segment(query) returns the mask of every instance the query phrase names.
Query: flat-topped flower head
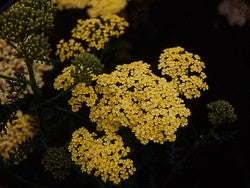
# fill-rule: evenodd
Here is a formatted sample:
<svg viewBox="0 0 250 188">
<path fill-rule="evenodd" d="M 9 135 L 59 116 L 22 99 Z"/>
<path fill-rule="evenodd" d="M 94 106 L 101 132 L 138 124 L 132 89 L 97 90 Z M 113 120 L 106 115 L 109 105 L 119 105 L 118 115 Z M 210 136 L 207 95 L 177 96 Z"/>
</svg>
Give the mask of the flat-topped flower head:
<svg viewBox="0 0 250 188">
<path fill-rule="evenodd" d="M 108 134 L 98 138 L 97 137 L 96 133 L 90 133 L 86 128 L 82 127 L 74 132 L 72 139 L 68 148 L 71 153 L 72 159 L 76 164 L 81 166 L 81 170 L 89 174 L 93 174 L 98 177 L 100 176 L 104 182 L 110 181 L 117 185 L 122 180 L 128 179 L 130 175 L 133 175 L 136 169 L 133 165 L 133 161 L 127 158 L 130 148 L 124 146 L 123 141 L 121 137 L 115 134 Z"/>
<path fill-rule="evenodd" d="M 190 111 L 185 106 L 182 99 L 178 97 L 179 94 L 172 83 L 167 82 L 167 80 L 154 75 L 150 69 L 150 65 L 142 62 L 141 60 L 130 64 L 119 65 L 111 74 L 104 74 L 97 76 L 96 81 L 95 91 L 102 96 L 95 105 L 90 108 L 90 121 L 97 122 L 97 131 L 114 132 L 118 131 L 121 126 L 129 127 L 135 134 L 142 144 L 147 144 L 150 140 L 157 143 L 163 143 L 166 141 L 175 141 L 175 131 L 181 126 L 188 125 L 187 117 L 190 116 Z"/>
<path fill-rule="evenodd" d="M 73 57 L 75 57 L 79 55 L 80 54 L 85 53 L 85 49 L 82 47 L 81 43 L 77 42 L 73 39 L 68 40 L 70 41 L 65 41 L 63 38 L 62 41 L 61 39 L 57 45 L 57 48 L 56 55 L 58 55 L 60 59 L 61 62 L 63 62 Z"/>
<path fill-rule="evenodd" d="M 181 95 L 184 95 L 187 99 L 198 98 L 201 94 L 201 90 L 207 90 L 208 86 L 204 80 L 206 78 L 206 74 L 203 71 L 205 65 L 200 59 L 199 55 L 194 55 L 191 53 L 184 50 L 186 49 L 179 47 L 172 48 L 166 48 L 160 56 L 158 67 L 161 71 L 162 75 L 166 75 L 166 76 L 170 77 L 170 81 L 175 85 L 175 87 Z"/>
<path fill-rule="evenodd" d="M 88 6 L 90 0 L 52 0 L 52 3 L 56 5 L 59 10 L 72 9 L 82 9 L 86 7 L 87 6 Z"/>
<path fill-rule="evenodd" d="M 95 18 L 99 16 L 101 16 L 111 14 L 116 14 L 118 13 L 125 8 L 127 4 L 127 0 L 90 0 L 89 4 L 90 6 L 90 7 L 87 11 L 90 17 Z"/>
<path fill-rule="evenodd" d="M 105 15 L 107 16 L 103 16 L 99 19 L 100 18 L 93 18 L 84 20 L 80 19 L 79 19 L 77 24 L 75 28 L 72 31 L 72 37 L 79 39 L 86 43 L 87 49 L 85 50 L 90 51 L 93 49 L 99 50 L 104 48 L 105 44 L 112 38 L 121 36 L 124 32 L 126 27 L 128 27 L 128 22 L 123 18 L 116 15 Z"/>
</svg>

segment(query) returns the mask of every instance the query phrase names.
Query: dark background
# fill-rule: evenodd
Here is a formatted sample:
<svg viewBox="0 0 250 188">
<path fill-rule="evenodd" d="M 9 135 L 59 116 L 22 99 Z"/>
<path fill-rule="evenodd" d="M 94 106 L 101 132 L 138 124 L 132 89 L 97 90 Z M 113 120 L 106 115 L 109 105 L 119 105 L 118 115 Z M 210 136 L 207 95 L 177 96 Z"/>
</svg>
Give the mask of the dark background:
<svg viewBox="0 0 250 188">
<path fill-rule="evenodd" d="M 160 53 L 166 48 L 179 46 L 183 47 L 188 51 L 200 55 L 206 65 L 207 81 L 210 89 L 204 93 L 198 103 L 198 107 L 194 105 L 194 115 L 199 116 L 199 110 L 204 109 L 207 103 L 220 99 L 226 100 L 234 106 L 238 117 L 237 121 L 234 125 L 239 132 L 235 139 L 227 143 L 220 144 L 214 143 L 195 152 L 187 162 L 182 174 L 176 176 L 173 182 L 166 187 L 176 187 L 180 188 L 189 187 L 225 187 L 250 188 L 250 158 L 249 121 L 250 73 L 250 22 L 242 27 L 234 26 L 230 26 L 225 17 L 218 14 L 217 7 L 220 1 L 218 0 L 192 0 L 188 1 L 180 0 L 132 0 L 121 14 L 126 17 L 130 24 L 130 26 L 125 35 L 120 40 L 124 42 L 114 42 L 119 48 L 113 49 L 106 53 L 104 60 L 107 71 L 112 71 L 117 64 L 128 63 L 135 60 L 143 60 L 151 64 L 153 69 L 156 69 L 157 64 Z M 142 169 L 137 172 L 138 183 L 136 187 L 150 188 L 153 187 L 164 187 L 164 181 L 168 171 L 162 162 L 164 160 L 159 149 L 153 150 L 145 150 L 148 154 L 157 152 L 151 159 L 151 164 L 143 164 L 145 157 L 138 157 L 138 162 L 145 165 Z M 78 17 L 84 17 L 81 11 L 75 10 L 73 11 L 65 11 L 58 14 L 55 20 L 55 28 L 51 35 L 51 42 L 54 46 L 59 39 L 68 37 L 71 29 L 75 24 Z M 152 173 L 156 174 L 154 180 L 158 183 L 152 183 L 151 176 Z M 121 47 L 123 55 L 118 53 Z M 112 63 L 108 62 L 113 59 Z"/>
</svg>

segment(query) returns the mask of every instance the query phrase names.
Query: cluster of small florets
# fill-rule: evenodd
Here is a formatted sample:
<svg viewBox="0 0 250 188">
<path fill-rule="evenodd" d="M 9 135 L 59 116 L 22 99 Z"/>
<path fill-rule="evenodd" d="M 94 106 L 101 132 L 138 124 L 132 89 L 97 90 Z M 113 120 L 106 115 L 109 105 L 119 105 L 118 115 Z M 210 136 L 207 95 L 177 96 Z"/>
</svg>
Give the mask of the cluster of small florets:
<svg viewBox="0 0 250 188">
<path fill-rule="evenodd" d="M 36 132 L 36 128 L 35 128 L 37 123 L 35 118 L 31 117 L 33 116 L 23 114 L 19 109 L 16 113 L 16 119 L 13 120 L 8 122 L 4 130 L 3 129 L 0 135 L 0 153 L 5 160 L 10 159 L 11 154 L 17 152 L 15 151 L 18 147 L 18 146 L 26 142 L 34 137 Z"/>
<path fill-rule="evenodd" d="M 116 14 L 118 13 L 125 8 L 127 4 L 127 0 L 90 0 L 89 4 L 90 8 L 87 11 L 90 17 L 94 18 L 100 16 L 111 14 Z"/>
<path fill-rule="evenodd" d="M 58 89 L 63 89 L 65 90 L 71 86 L 76 86 L 71 90 L 72 92 L 72 96 L 70 100 L 68 101 L 72 108 L 72 111 L 76 112 L 77 111 L 82 107 L 83 103 L 87 102 L 86 103 L 86 105 L 90 107 L 94 105 L 97 99 L 97 96 L 95 92 L 93 87 L 90 84 L 96 76 L 102 73 L 104 65 L 102 64 L 101 64 L 100 60 L 93 55 L 88 53 L 84 53 L 76 57 L 72 60 L 72 65 L 63 69 L 63 74 L 59 75 L 55 80 L 54 84 L 54 88 L 60 90 Z"/>
<path fill-rule="evenodd" d="M 71 90 L 72 92 L 72 96 L 68 102 L 71 107 L 72 111 L 75 112 L 79 111 L 82 107 L 85 102 L 88 107 L 92 107 L 96 102 L 98 98 L 96 93 L 95 92 L 93 87 L 91 86 L 85 86 L 87 85 L 83 82 L 82 82 L 78 84 Z"/>
<path fill-rule="evenodd" d="M 17 53 L 15 49 L 0 38 L 0 74 L 3 75 L 11 77 L 15 77 L 17 75 L 24 75 L 29 80 L 29 76 L 27 67 L 23 59 L 20 59 L 16 57 Z M 32 90 L 30 86 L 27 86 L 23 93 L 11 93 L 11 85 L 4 79 L 0 78 L 0 103 L 3 104 L 8 104 L 10 101 L 8 97 L 8 96 L 12 96 L 14 95 L 18 98 L 22 98 L 27 94 L 31 94 Z M 45 84 L 44 83 L 42 78 L 45 71 L 49 71 L 54 67 L 45 64 L 39 63 L 35 63 L 33 67 L 35 73 L 35 77 L 37 82 L 37 85 L 41 87 Z"/>
<path fill-rule="evenodd" d="M 89 174 L 93 174 L 96 176 L 101 176 L 101 179 L 105 182 L 110 181 L 117 185 L 121 180 L 128 179 L 130 175 L 133 175 L 136 170 L 133 165 L 133 160 L 126 158 L 130 151 L 130 147 L 125 147 L 121 137 L 115 134 L 108 134 L 100 138 L 96 138 L 97 135 L 95 133 L 91 133 L 83 127 L 74 132 L 72 139 L 69 146 L 69 150 L 71 153 L 72 159 L 76 164 L 81 166 L 81 170 Z"/>
<path fill-rule="evenodd" d="M 104 48 L 105 43 L 107 43 L 111 37 L 117 37 L 124 33 L 125 28 L 128 27 L 128 23 L 125 20 L 125 19 L 116 15 L 111 15 L 107 16 L 103 16 L 99 19 L 95 18 L 85 20 L 79 19 L 77 24 L 75 28 L 72 31 L 72 35 L 73 37 L 84 41 L 88 43 L 88 48 L 93 48 L 99 50 Z"/>
<path fill-rule="evenodd" d="M 176 47 L 172 48 L 166 48 L 160 56 L 158 67 L 161 71 L 162 75 L 170 76 L 171 81 L 175 86 L 179 93 L 189 99 L 200 97 L 201 93 L 200 90 L 208 90 L 208 85 L 204 81 L 206 75 L 203 71 L 205 64 L 201 61 L 199 56 L 188 52 L 184 49 L 180 47 Z"/>
<path fill-rule="evenodd" d="M 81 43 L 77 42 L 73 39 L 68 40 L 70 41 L 65 41 L 63 38 L 62 41 L 61 39 L 57 45 L 57 48 L 56 55 L 58 55 L 60 59 L 61 62 L 63 62 L 71 58 L 71 57 L 75 57 L 85 52 L 84 48 L 82 47 Z"/>
<path fill-rule="evenodd" d="M 23 58 L 24 60 L 28 62 L 32 62 L 34 60 L 37 62 L 45 62 L 49 61 L 49 55 L 51 51 L 49 42 L 48 41 L 48 37 L 45 36 L 44 33 L 40 34 L 41 35 L 33 34 L 29 35 L 25 40 L 19 43 L 17 50 L 17 55 L 19 58 Z"/>
<path fill-rule="evenodd" d="M 208 112 L 208 118 L 210 123 L 214 125 L 221 125 L 229 123 L 233 123 L 236 121 L 237 117 L 237 116 L 235 113 L 234 107 L 228 102 L 224 100 L 217 100 L 217 101 L 207 104 Z"/>
<path fill-rule="evenodd" d="M 70 9 L 82 9 L 86 7 L 87 5 L 88 7 L 89 0 L 52 0 L 52 3 L 56 5 L 59 10 Z"/>
<path fill-rule="evenodd" d="M 93 77 L 99 75 L 103 73 L 103 70 L 104 66 L 97 57 L 92 54 L 86 53 L 82 54 L 81 54 L 73 59 L 72 61 L 72 65 L 76 68 L 73 70 L 72 69 L 71 75 L 74 79 L 76 84 L 77 83 L 83 82 L 86 83 L 87 85 L 91 85 L 90 84 L 93 79 Z"/>
<path fill-rule="evenodd" d="M 74 85 L 74 79 L 71 75 L 72 71 L 74 71 L 75 67 L 72 65 L 71 65 L 67 67 L 62 70 L 62 74 L 58 75 L 54 82 L 54 88 L 58 90 L 62 89 L 65 90 L 69 88 L 69 87 Z"/>
<path fill-rule="evenodd" d="M 54 88 L 58 90 L 60 89 L 64 89 L 65 90 L 71 86 L 76 85 L 79 83 L 83 82 L 85 85 L 89 85 L 95 76 L 101 74 L 103 70 L 104 65 L 102 64 L 101 64 L 100 60 L 93 55 L 88 53 L 84 53 L 76 57 L 72 60 L 72 64 L 69 66 L 64 68 L 61 75 L 58 76 L 55 80 L 54 84 Z"/>
<path fill-rule="evenodd" d="M 123 18 L 116 15 L 107 15 L 100 18 L 101 19 L 95 18 L 85 20 L 79 19 L 76 26 L 72 31 L 72 37 L 75 39 L 71 39 L 66 43 L 62 38 L 57 46 L 56 56 L 57 54 L 62 62 L 63 62 L 69 59 L 85 52 L 90 52 L 93 50 L 99 50 L 104 48 L 106 43 L 112 38 L 116 38 L 120 36 L 124 33 L 126 27 L 128 27 L 128 22 Z M 82 42 L 77 42 L 74 40 L 76 39 Z"/>
<path fill-rule="evenodd" d="M 223 16 L 225 16 L 229 24 L 233 26 L 237 25 L 242 27 L 243 26 L 250 20 L 250 4 L 245 0 L 221 0 L 221 1 L 218 6 L 218 12 Z"/>
<path fill-rule="evenodd" d="M 129 127 L 135 134 L 142 144 L 147 144 L 150 140 L 157 143 L 163 143 L 166 141 L 174 141 L 176 136 L 175 135 L 176 130 L 181 126 L 185 126 L 188 122 L 187 117 L 190 116 L 190 111 L 185 106 L 182 99 L 178 97 L 178 93 L 171 83 L 167 82 L 167 80 L 154 75 L 150 69 L 149 70 L 150 65 L 140 61 L 117 66 L 115 71 L 110 74 L 104 74 L 97 76 L 96 81 L 95 91 L 102 96 L 95 105 L 90 108 L 90 121 L 97 122 L 97 131 L 114 132 L 118 131 L 121 126 Z"/>
<path fill-rule="evenodd" d="M 55 9 L 52 5 L 50 1 L 44 0 L 20 0 L 9 8 L 9 9 L 3 12 L 0 16 L 0 36 L 1 36 L 9 41 L 18 42 L 22 41 L 32 33 L 37 33 L 37 32 L 41 33 L 46 31 L 53 27 L 53 22 Z"/>
<path fill-rule="evenodd" d="M 42 164 L 45 171 L 49 172 L 56 180 L 61 181 L 68 177 L 70 173 L 71 168 L 73 164 L 70 154 L 65 147 L 58 147 L 60 148 L 54 147 L 49 147 L 47 150 L 47 151 L 42 160 Z"/>
<path fill-rule="evenodd" d="M 52 2 L 56 5 L 59 10 L 70 9 L 82 9 L 86 8 L 88 9 L 87 12 L 90 17 L 96 17 L 109 14 L 116 14 L 118 13 L 125 8 L 127 4 L 127 0 L 52 0 Z"/>
</svg>

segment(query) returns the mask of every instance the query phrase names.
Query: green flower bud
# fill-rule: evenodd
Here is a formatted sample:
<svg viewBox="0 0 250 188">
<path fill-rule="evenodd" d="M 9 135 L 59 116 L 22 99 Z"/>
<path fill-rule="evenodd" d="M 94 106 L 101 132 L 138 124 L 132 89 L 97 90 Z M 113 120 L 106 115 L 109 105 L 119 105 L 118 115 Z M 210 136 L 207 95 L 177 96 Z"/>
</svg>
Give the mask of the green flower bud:
<svg viewBox="0 0 250 188">
<path fill-rule="evenodd" d="M 223 100 L 217 100 L 217 101 L 207 104 L 208 111 L 208 119 L 211 124 L 216 125 L 222 125 L 228 123 L 233 123 L 236 121 L 237 117 L 237 116 L 234 111 L 234 107 L 228 102 Z"/>
<path fill-rule="evenodd" d="M 45 37 L 44 33 L 43 33 L 39 35 L 32 34 L 27 37 L 24 41 L 20 42 L 18 47 L 17 48 L 18 53 L 17 56 L 26 60 L 26 61 L 30 61 L 34 60 L 39 61 L 48 61 L 50 52 L 51 52 L 50 45 L 48 41 L 48 37 Z"/>
<path fill-rule="evenodd" d="M 53 26 L 54 14 L 56 9 L 53 6 L 50 1 L 44 0 L 20 0 L 0 15 L 0 35 L 5 39 L 12 42 L 19 42 L 21 41 L 32 33 L 38 33 L 45 32 L 52 28 Z"/>
<path fill-rule="evenodd" d="M 88 53 L 83 53 L 85 54 L 81 54 L 73 59 L 72 62 L 75 68 L 71 71 L 71 75 L 74 79 L 74 82 L 76 83 L 83 82 L 87 84 L 85 85 L 89 85 L 91 83 L 93 75 L 99 75 L 103 73 L 103 71 L 104 65 L 102 64 L 101 63 L 99 59 L 92 54 Z"/>
<path fill-rule="evenodd" d="M 65 147 L 58 147 L 60 148 L 54 147 L 49 147 L 47 150 L 47 151 L 42 160 L 42 164 L 45 171 L 50 173 L 56 180 L 61 181 L 65 179 L 70 173 L 70 170 L 73 164 L 70 154 Z"/>
</svg>

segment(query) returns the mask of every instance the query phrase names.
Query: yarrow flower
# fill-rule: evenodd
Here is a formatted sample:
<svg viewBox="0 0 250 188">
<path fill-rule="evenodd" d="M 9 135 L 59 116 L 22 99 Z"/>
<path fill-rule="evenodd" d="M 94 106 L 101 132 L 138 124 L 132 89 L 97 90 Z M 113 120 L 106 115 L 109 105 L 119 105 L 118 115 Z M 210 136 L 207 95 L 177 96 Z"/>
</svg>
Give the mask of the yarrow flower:
<svg viewBox="0 0 250 188">
<path fill-rule="evenodd" d="M 85 50 L 82 46 L 81 43 L 77 42 L 73 39 L 70 39 L 68 42 L 63 39 L 62 40 L 61 39 L 57 45 L 57 48 L 56 55 L 58 55 L 60 59 L 61 62 L 63 62 L 71 58 L 71 57 L 75 57 L 85 52 Z"/>
<path fill-rule="evenodd" d="M 87 8 L 87 12 L 90 17 L 92 18 L 96 18 L 96 17 L 105 15 L 110 14 L 117 14 L 124 9 L 127 5 L 127 0 L 52 0 L 52 3 L 56 5 L 59 10 L 72 9 L 82 9 Z"/>
<path fill-rule="evenodd" d="M 63 89 L 65 90 L 72 86 L 76 85 L 79 83 L 84 82 L 84 84 L 87 84 L 88 86 L 95 76 L 101 74 L 103 70 L 104 65 L 102 64 L 101 64 L 100 60 L 93 55 L 88 53 L 84 53 L 76 57 L 72 60 L 72 64 L 69 66 L 64 68 L 61 75 L 58 76 L 55 80 L 54 84 L 54 88 L 58 90 Z"/>
<path fill-rule="evenodd" d="M 55 179 L 61 181 L 65 179 L 65 178 L 69 176 L 71 168 L 73 164 L 70 154 L 66 148 L 64 147 L 49 147 L 43 157 L 42 162 L 43 167 L 45 171 L 50 173 Z"/>
<path fill-rule="evenodd" d="M 90 0 L 52 0 L 52 3 L 56 5 L 59 10 L 72 9 L 82 9 L 86 7 L 87 5 L 88 7 L 89 1 Z"/>
<path fill-rule="evenodd" d="M 184 95 L 187 99 L 198 98 L 201 94 L 201 90 L 208 90 L 208 85 L 204 81 L 206 75 L 203 71 L 205 64 L 201 61 L 199 56 L 188 52 L 183 49 L 185 48 L 177 47 L 169 48 L 165 49 L 161 55 L 159 60 L 158 69 L 161 70 L 162 75 L 166 75 L 166 76 L 170 77 L 170 81 L 175 85 L 175 87 L 181 95 Z"/>
<path fill-rule="evenodd" d="M 89 4 L 90 8 L 87 11 L 90 17 L 95 18 L 99 16 L 101 16 L 111 14 L 116 14 L 118 13 L 125 8 L 127 4 L 127 0 L 90 0 Z"/>
<path fill-rule="evenodd" d="M 128 64 L 117 66 L 115 71 L 110 74 L 103 74 L 96 77 L 96 82 L 95 91 L 102 96 L 95 105 L 90 108 L 90 118 L 92 122 L 97 122 L 97 131 L 114 132 L 118 131 L 121 126 L 129 127 L 142 144 L 147 144 L 150 140 L 157 143 L 163 143 L 166 141 L 175 141 L 175 131 L 181 126 L 186 126 L 188 122 L 186 117 L 190 116 L 190 111 L 185 106 L 182 99 L 178 97 L 179 93 L 175 89 L 172 84 L 167 82 L 166 79 L 154 75 L 150 69 L 148 64 L 139 61 Z"/>
<path fill-rule="evenodd" d="M 8 122 L 4 130 L 3 129 L 0 135 L 0 153 L 5 160 L 10 159 L 10 155 L 15 153 L 18 148 L 18 146 L 26 142 L 34 137 L 36 133 L 36 127 L 37 123 L 36 118 L 31 117 L 33 116 L 23 114 L 19 109 L 16 113 L 16 119 L 13 120 Z"/>
<path fill-rule="evenodd" d="M 96 176 L 100 176 L 104 182 L 110 181 L 117 185 L 121 180 L 128 179 L 130 175 L 133 175 L 136 170 L 131 159 L 126 158 L 131 149 L 128 147 L 125 148 L 121 137 L 115 134 L 108 134 L 103 136 L 98 139 L 96 133 L 90 133 L 86 128 L 82 127 L 74 132 L 72 136 L 73 136 L 68 149 L 71 153 L 72 159 L 76 164 L 81 166 L 81 170 L 89 174 L 93 174 Z"/>
<path fill-rule="evenodd" d="M 72 90 L 72 98 L 68 101 L 74 112 L 78 111 L 85 102 L 90 108 L 90 118 L 92 122 L 97 122 L 97 131 L 105 131 L 106 133 L 117 132 L 121 126 L 129 127 L 135 134 L 138 139 L 144 144 L 148 143 L 150 140 L 155 142 L 162 143 L 168 140 L 173 142 L 175 139 L 175 133 L 178 127 L 187 125 L 187 119 L 191 112 L 185 106 L 182 99 L 179 98 L 179 94 L 172 83 L 167 82 L 166 78 L 161 78 L 153 74 L 149 65 L 140 61 L 125 65 L 121 65 L 117 66 L 116 70 L 110 74 L 102 74 L 94 77 L 96 84 L 93 86 L 88 86 L 83 82 L 78 83 Z M 73 81 L 72 77 L 68 78 L 69 74 L 69 70 L 67 70 L 67 75 L 65 71 L 63 75 L 59 75 L 55 82 L 56 88 L 64 88 L 63 84 L 62 85 L 58 84 L 58 79 L 62 83 L 68 85 Z"/>
<path fill-rule="evenodd" d="M 23 75 L 25 76 L 28 81 L 29 79 L 29 75 L 27 67 L 23 59 L 17 58 L 17 52 L 12 46 L 8 45 L 5 41 L 0 38 L 0 74 L 5 76 L 14 77 L 17 75 Z M 23 93 L 16 93 L 18 94 L 11 93 L 11 85 L 4 79 L 0 78 L 0 103 L 2 104 L 6 104 L 10 103 L 8 96 L 13 95 L 18 95 L 15 97 L 19 98 L 23 98 L 23 97 L 28 94 L 32 94 L 32 90 L 30 86 L 27 86 Z M 41 88 L 44 84 L 43 79 L 43 75 L 45 71 L 49 71 L 54 67 L 51 65 L 47 65 L 40 62 L 33 64 L 33 67 L 37 84 Z"/>
<path fill-rule="evenodd" d="M 217 100 L 217 101 L 207 104 L 208 112 L 208 118 L 210 123 L 214 125 L 222 125 L 228 123 L 233 123 L 236 121 L 237 117 L 237 116 L 235 113 L 234 107 L 228 102 L 224 100 Z"/>
</svg>

